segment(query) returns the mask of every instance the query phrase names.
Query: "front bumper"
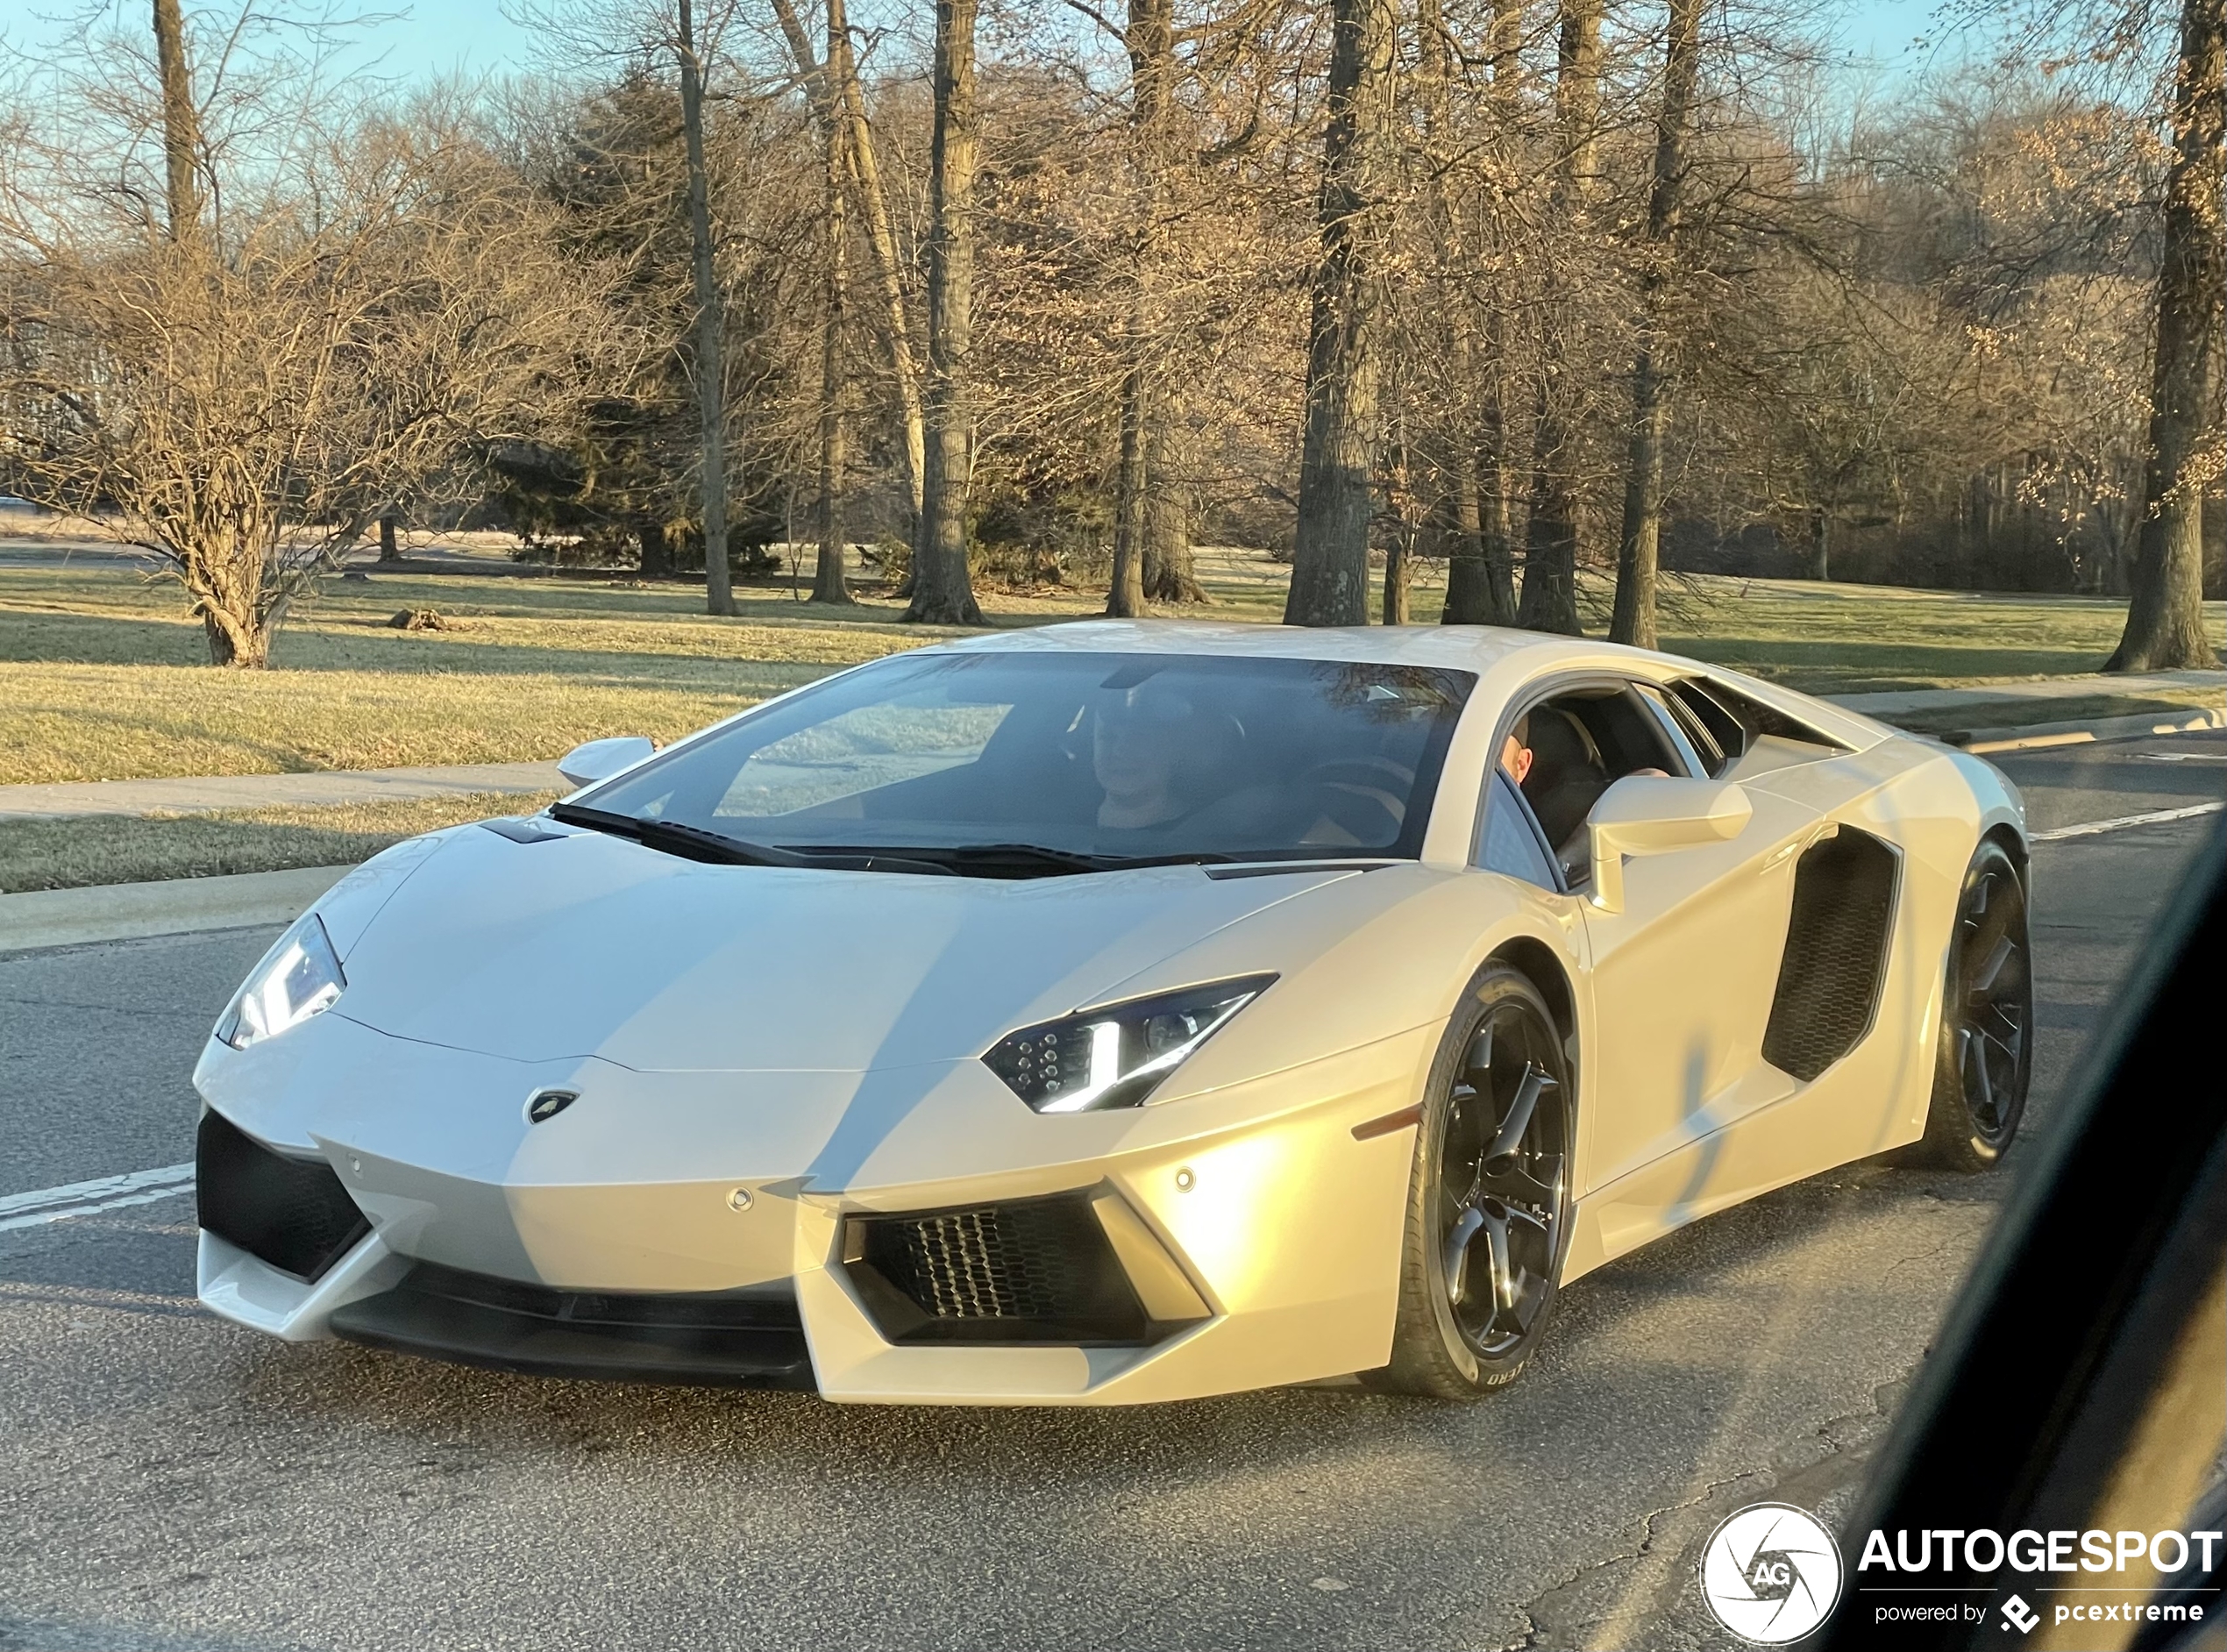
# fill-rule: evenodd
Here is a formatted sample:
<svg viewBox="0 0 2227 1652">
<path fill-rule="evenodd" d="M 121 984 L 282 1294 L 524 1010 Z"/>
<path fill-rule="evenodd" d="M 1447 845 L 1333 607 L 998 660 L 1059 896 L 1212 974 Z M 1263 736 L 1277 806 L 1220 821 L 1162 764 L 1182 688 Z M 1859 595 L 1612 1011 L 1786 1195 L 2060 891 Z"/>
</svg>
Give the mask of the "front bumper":
<svg viewBox="0 0 2227 1652">
<path fill-rule="evenodd" d="M 197 1074 L 210 1105 L 264 1151 L 332 1178 L 371 1227 L 319 1275 L 291 1272 L 203 1223 L 201 1297 L 217 1314 L 291 1341 L 337 1335 L 392 1349 L 541 1374 L 812 1388 L 831 1399 L 923 1403 L 1120 1403 L 1190 1397 L 1334 1376 L 1382 1364 L 1389 1354 L 1412 1134 L 1355 1136 L 1352 1127 L 1411 1105 L 1430 1052 L 1420 1033 L 1163 1107 L 1046 1119 L 1028 1112 L 978 1064 L 872 1073 L 637 1073 L 604 1063 L 520 1064 L 394 1039 L 329 1015 L 270 1046 L 284 1065 L 226 1053 Z M 556 1084 L 583 1098 L 544 1124 L 525 1122 L 523 1099 Z"/>
</svg>

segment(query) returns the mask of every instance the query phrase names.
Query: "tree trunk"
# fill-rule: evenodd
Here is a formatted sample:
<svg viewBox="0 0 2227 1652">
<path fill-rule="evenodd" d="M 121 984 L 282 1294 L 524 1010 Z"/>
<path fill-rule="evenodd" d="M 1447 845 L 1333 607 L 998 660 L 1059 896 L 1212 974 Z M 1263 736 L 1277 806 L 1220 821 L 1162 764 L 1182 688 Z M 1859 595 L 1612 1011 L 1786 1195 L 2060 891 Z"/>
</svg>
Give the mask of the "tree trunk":
<svg viewBox="0 0 2227 1652">
<path fill-rule="evenodd" d="M 872 267 L 879 303 L 875 330 L 891 373 L 903 432 L 903 452 L 911 514 L 907 538 L 916 549 L 923 506 L 925 438 L 920 376 L 907 320 L 902 272 L 842 1 L 836 0 L 830 15 L 826 62 L 817 62 L 792 0 L 771 0 L 800 75 L 818 87 L 815 103 L 822 123 L 840 120 L 845 126 L 846 160 Z"/>
<path fill-rule="evenodd" d="M 848 230 L 845 208 L 848 171 L 848 125 L 832 93 L 825 99 L 830 112 L 822 125 L 825 153 L 823 246 L 825 289 L 823 311 L 817 561 L 811 601 L 847 606 L 855 602 L 846 581 L 843 497 L 847 461 L 847 402 L 849 386 L 843 350 L 843 333 L 848 303 Z M 841 61 L 847 29 L 843 0 L 827 0 L 829 71 Z"/>
<path fill-rule="evenodd" d="M 267 667 L 269 640 L 268 629 L 253 616 L 222 616 L 204 602 L 202 607 L 204 634 L 212 666 L 233 669 L 259 670 Z"/>
<path fill-rule="evenodd" d="M 1177 415 L 1173 398 L 1164 388 L 1154 399 L 1148 430 L 1146 471 L 1150 482 L 1145 499 L 1143 575 L 1144 595 L 1151 602 L 1189 605 L 1206 604 L 1211 600 L 1197 579 L 1192 542 L 1192 500 L 1189 477 L 1179 474 L 1168 451 Z"/>
<path fill-rule="evenodd" d="M 1123 375 L 1114 506 L 1113 562 L 1106 615 L 1110 617 L 1137 617 L 1144 613 L 1143 564 L 1147 506 L 1144 367 L 1134 360 Z"/>
<path fill-rule="evenodd" d="M 1827 508 L 1820 506 L 1811 509 L 1810 577 L 1819 581 L 1830 580 L 1830 528 L 1831 510 Z"/>
<path fill-rule="evenodd" d="M 1477 461 L 1480 497 L 1480 530 L 1486 586 L 1485 623 L 1513 625 L 1517 618 L 1513 508 L 1514 470 L 1509 449 L 1508 391 L 1505 320 L 1496 315 L 1489 321 L 1487 336 L 1488 371 L 1483 434 Z"/>
<path fill-rule="evenodd" d="M 716 284 L 704 139 L 702 67 L 694 31 L 691 0 L 679 0 L 679 50 L 696 321 L 695 370 L 698 393 L 701 474 L 701 496 L 708 614 L 729 616 L 736 612 L 728 560 L 728 506 L 724 466 L 723 308 Z"/>
<path fill-rule="evenodd" d="M 1669 386 L 1657 369 L 1654 352 L 1643 347 L 1635 363 L 1633 375 L 1633 422 L 1630 437 L 1616 588 L 1608 640 L 1648 650 L 1657 647 L 1656 602 L 1663 495 L 1663 448 L 1669 409 Z"/>
<path fill-rule="evenodd" d="M 1688 131 L 1697 78 L 1700 43 L 1700 0 L 1671 0 L 1668 18 L 1665 67 L 1641 272 L 1641 345 L 1635 360 L 1633 381 L 1633 404 L 1615 599 L 1609 640 L 1649 650 L 1656 646 L 1656 594 L 1662 510 L 1665 436 L 1675 384 L 1662 323 L 1662 296 L 1681 228 Z"/>
<path fill-rule="evenodd" d="M 2132 569 L 2131 607 L 2122 639 L 2103 669 L 2128 673 L 2212 666 L 2220 659 L 2205 634 L 2202 587 L 2203 495 L 2216 475 L 2226 432 L 2221 427 L 2223 331 L 2227 331 L 2227 0 L 2183 0 L 2179 60 L 2172 117 L 2175 154 L 2168 175 L 2158 288 L 2152 396 L 2140 526 Z"/>
<path fill-rule="evenodd" d="M 397 523 L 395 512 L 389 510 L 381 514 L 378 520 L 379 541 L 378 561 L 382 564 L 396 563 L 402 559 L 397 542 Z"/>
<path fill-rule="evenodd" d="M 1548 331 L 1534 409 L 1533 474 L 1519 623 L 1528 628 L 1569 634 L 1580 633 L 1575 595 L 1577 508 L 1572 437 L 1565 421 L 1561 311 L 1567 306 L 1550 296 L 1543 310 Z M 1557 155 L 1553 174 L 1554 218 L 1565 231 L 1581 230 L 1597 167 L 1602 0 L 1565 0 L 1560 24 L 1555 92 Z"/>
<path fill-rule="evenodd" d="M 907 619 L 943 624 L 979 624 L 983 617 L 970 585 L 967 519 L 971 464 L 971 309 L 973 241 L 973 187 L 978 146 L 974 68 L 977 0 L 937 0 L 933 68 L 934 123 L 930 175 L 930 221 L 928 236 L 929 369 L 925 409 L 926 460 L 922 526 Z"/>
<path fill-rule="evenodd" d="M 1418 525 L 1409 514 L 1403 512 L 1394 529 L 1386 551 L 1381 606 L 1381 623 L 1387 626 L 1404 626 L 1412 623 L 1412 579 Z"/>
<path fill-rule="evenodd" d="M 1368 619 L 1368 546 L 1379 409 L 1379 350 L 1388 188 L 1396 158 L 1393 139 L 1397 8 L 1391 0 L 1334 0 L 1332 47 L 1327 85 L 1329 120 L 1319 202 L 1320 251 L 1313 278 L 1297 530 L 1285 623 L 1309 625 L 1364 624 Z"/>
<path fill-rule="evenodd" d="M 1486 618 L 1490 600 L 1483 536 L 1483 523 L 1475 455 L 1458 452 L 1448 466 L 1452 493 L 1446 508 L 1447 530 L 1448 589 L 1441 612 L 1441 623 L 1476 624 L 1496 623 Z"/>
<path fill-rule="evenodd" d="M 1581 634 L 1575 595 L 1576 540 L 1575 484 L 1568 468 L 1573 462 L 1569 436 L 1555 407 L 1557 367 L 1544 368 L 1535 409 L 1533 474 L 1525 543 L 1524 575 L 1518 623 L 1527 629 L 1572 635 Z"/>
<path fill-rule="evenodd" d="M 644 579 L 669 579 L 673 572 L 672 548 L 665 524 L 657 523 L 644 523 L 637 530 L 640 548 L 639 573 Z"/>
<path fill-rule="evenodd" d="M 197 108 L 194 99 L 179 0 L 153 0 L 153 11 L 162 105 L 167 230 L 173 242 L 184 242 L 198 234 L 201 208 L 196 178 Z"/>
</svg>

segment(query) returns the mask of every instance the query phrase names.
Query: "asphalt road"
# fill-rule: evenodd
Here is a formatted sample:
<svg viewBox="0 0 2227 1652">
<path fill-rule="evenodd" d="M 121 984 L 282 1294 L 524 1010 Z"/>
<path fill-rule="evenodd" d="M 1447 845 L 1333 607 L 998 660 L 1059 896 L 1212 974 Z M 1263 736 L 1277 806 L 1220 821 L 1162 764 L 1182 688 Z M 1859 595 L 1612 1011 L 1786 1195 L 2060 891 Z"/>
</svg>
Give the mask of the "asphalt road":
<svg viewBox="0 0 2227 1652">
<path fill-rule="evenodd" d="M 611 1387 L 494 1377 L 331 1345 L 280 1346 L 204 1316 L 193 1303 L 191 1205 L 182 1198 L 0 1235 L 0 1648 L 836 1648 L 1721 1646 L 1692 1589 L 1695 1555 L 1724 1512 L 1768 1495 L 1833 1513 L 1845 1506 L 2005 1186 L 1865 1164 L 1816 1178 L 1690 1228 L 1571 1287 L 1548 1347 L 1512 1391 L 1462 1408 L 1312 1388 L 1116 1413 L 849 1409 L 793 1395 Z M 0 1195 L 170 1164 L 190 1157 L 190 1063 L 217 1008 L 267 936 L 235 932 L 0 958 Z M 2037 847 L 2038 1067 L 2030 1129 L 2042 1122 L 2209 817 L 2045 843 Z M 2219 799 L 2227 793 L 2227 736 L 2187 737 L 2006 757 L 2042 830 Z"/>
</svg>

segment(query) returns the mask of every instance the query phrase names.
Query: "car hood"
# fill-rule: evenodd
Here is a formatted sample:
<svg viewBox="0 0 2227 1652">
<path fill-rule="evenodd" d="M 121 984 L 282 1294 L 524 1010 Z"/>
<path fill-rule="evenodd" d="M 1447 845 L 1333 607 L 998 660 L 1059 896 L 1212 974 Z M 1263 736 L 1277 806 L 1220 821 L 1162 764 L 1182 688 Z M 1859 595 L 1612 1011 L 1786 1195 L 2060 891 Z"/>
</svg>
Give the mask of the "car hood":
<svg viewBox="0 0 2227 1652">
<path fill-rule="evenodd" d="M 388 1035 L 527 1062 L 593 1056 L 638 1071 L 862 1071 L 971 1057 L 1007 1031 L 1115 996 L 1139 972 L 1249 915 L 1355 873 L 1341 870 L 1215 879 L 1190 865 L 1016 881 L 701 864 L 664 855 L 625 839 L 586 831 L 527 844 L 470 827 L 446 834 L 344 951 L 347 987 L 334 1013 Z"/>
</svg>

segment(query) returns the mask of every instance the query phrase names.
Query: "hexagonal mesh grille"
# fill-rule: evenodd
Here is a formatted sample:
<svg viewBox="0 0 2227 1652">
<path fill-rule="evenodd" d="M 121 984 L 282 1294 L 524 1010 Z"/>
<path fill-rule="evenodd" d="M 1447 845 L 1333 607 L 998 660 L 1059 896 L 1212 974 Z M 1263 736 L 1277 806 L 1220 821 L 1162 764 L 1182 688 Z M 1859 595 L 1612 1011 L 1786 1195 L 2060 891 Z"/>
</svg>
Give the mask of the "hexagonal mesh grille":
<svg viewBox="0 0 2227 1652">
<path fill-rule="evenodd" d="M 1896 851 L 1874 836 L 1843 826 L 1836 836 L 1805 851 L 1796 871 L 1788 936 L 1761 1053 L 1773 1065 L 1805 1082 L 1815 1079 L 1853 1048 L 1871 1024 L 1883 977 L 1892 922 L 1896 869 Z"/>
<path fill-rule="evenodd" d="M 901 1254 L 884 1271 L 929 1314 L 940 1318 L 1057 1318 L 1071 1309 L 1078 1296 L 1073 1251 L 1093 1236 L 1081 1232 L 1075 1207 L 1007 1206 L 956 1211 L 890 1224 Z"/>
<path fill-rule="evenodd" d="M 885 1331 L 895 1337 L 950 1340 L 1120 1340 L 1142 1335 L 1145 1324 L 1135 1294 L 1085 1198 L 1064 1196 L 909 1214 L 852 1217 L 847 1250 L 854 1274 L 870 1285 Z"/>
</svg>

